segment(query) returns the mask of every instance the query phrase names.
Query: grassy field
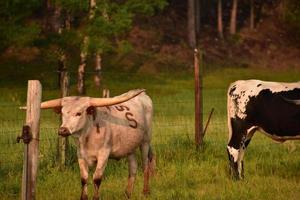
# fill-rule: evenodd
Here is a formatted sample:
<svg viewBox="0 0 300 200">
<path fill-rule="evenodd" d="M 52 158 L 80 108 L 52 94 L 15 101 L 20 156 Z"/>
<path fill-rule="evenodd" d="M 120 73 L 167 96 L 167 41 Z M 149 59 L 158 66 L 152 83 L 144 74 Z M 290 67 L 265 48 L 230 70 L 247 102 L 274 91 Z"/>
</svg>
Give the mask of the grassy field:
<svg viewBox="0 0 300 200">
<path fill-rule="evenodd" d="M 156 174 L 151 180 L 151 194 L 145 198 L 142 194 L 143 179 L 140 167 L 132 199 L 242 199 L 287 199 L 296 200 L 300 199 L 300 143 L 296 141 L 282 144 L 275 143 L 261 134 L 256 133 L 246 153 L 245 160 L 245 181 L 232 181 L 228 175 L 226 146 L 228 133 L 226 123 L 226 90 L 230 82 L 239 79 L 249 79 L 253 78 L 277 81 L 299 81 L 300 71 L 293 70 L 276 72 L 265 70 L 225 68 L 206 71 L 204 79 L 204 115 L 206 119 L 211 107 L 216 109 L 207 132 L 203 148 L 196 151 L 194 144 L 194 103 L 192 74 L 183 74 L 169 73 L 148 76 L 139 74 L 115 73 L 104 74 L 106 87 L 111 89 L 113 96 L 132 88 L 146 88 L 154 103 L 153 145 L 157 158 L 157 169 Z M 16 108 L 25 102 L 26 88 L 23 81 L 32 77 L 24 76 L 21 83 L 12 84 L 15 74 L 8 86 L 1 81 L 1 90 L 0 105 L 1 117 L 0 142 L 1 146 L 0 157 L 0 199 L 19 199 L 21 190 L 22 157 L 23 144 L 15 144 L 15 137 L 20 134 L 24 118 L 24 114 Z M 70 146 L 68 164 L 66 170 L 60 170 L 56 163 L 56 151 L 57 129 L 59 125 L 58 116 L 50 111 L 42 111 L 41 128 L 40 159 L 37 184 L 37 199 L 49 200 L 60 199 L 79 199 L 81 184 L 74 146 Z M 119 161 L 110 160 L 105 172 L 105 177 L 101 187 L 101 193 L 102 199 L 125 199 L 124 192 L 128 176 L 126 159 Z M 45 75 L 33 77 L 41 80 L 44 88 L 43 93 L 43 100 L 59 97 L 59 92 L 55 89 L 54 78 L 49 78 Z M 99 96 L 100 92 L 94 89 L 91 83 L 88 83 L 88 95 Z M 92 193 L 92 185 L 90 180 L 89 189 L 90 197 Z M 72 90 L 73 94 L 75 90 L 74 84 Z"/>
</svg>

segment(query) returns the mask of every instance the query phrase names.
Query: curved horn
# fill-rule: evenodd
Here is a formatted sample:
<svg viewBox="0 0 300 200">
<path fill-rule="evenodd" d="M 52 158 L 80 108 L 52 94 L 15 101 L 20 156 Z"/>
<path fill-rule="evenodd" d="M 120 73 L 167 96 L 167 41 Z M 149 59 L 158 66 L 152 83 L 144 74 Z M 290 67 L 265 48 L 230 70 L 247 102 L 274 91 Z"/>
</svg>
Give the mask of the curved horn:
<svg viewBox="0 0 300 200">
<path fill-rule="evenodd" d="M 121 95 L 110 98 L 90 98 L 90 105 L 93 106 L 99 107 L 104 106 L 108 106 L 117 104 L 125 102 L 136 96 L 145 91 L 145 89 L 134 89 L 136 90 L 131 90 L 126 93 L 125 93 Z"/>
<path fill-rule="evenodd" d="M 41 103 L 41 107 L 39 108 L 43 109 L 46 109 L 60 107 L 61 105 L 61 99 L 56 99 L 47 101 Z M 26 106 L 22 106 L 20 107 L 19 108 L 19 109 L 24 110 L 28 109 L 27 108 Z"/>
<path fill-rule="evenodd" d="M 285 101 L 291 103 L 295 105 L 300 105 L 300 100 L 296 99 L 298 100 L 289 99 L 284 97 L 282 97 Z"/>
<path fill-rule="evenodd" d="M 61 106 L 61 101 L 62 101 L 60 97 L 59 99 L 57 99 L 46 101 L 41 103 L 41 109 L 45 109 L 59 107 Z"/>
<path fill-rule="evenodd" d="M 296 105 L 300 105 L 300 100 L 287 100 L 287 101 Z"/>
</svg>

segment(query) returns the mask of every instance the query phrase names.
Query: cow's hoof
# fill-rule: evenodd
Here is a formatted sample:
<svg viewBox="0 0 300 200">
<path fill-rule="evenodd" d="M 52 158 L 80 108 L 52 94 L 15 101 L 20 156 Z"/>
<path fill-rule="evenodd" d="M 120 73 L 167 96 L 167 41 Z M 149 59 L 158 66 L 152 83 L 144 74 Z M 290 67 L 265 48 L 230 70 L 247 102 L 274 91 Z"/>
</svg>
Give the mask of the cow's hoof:
<svg viewBox="0 0 300 200">
<path fill-rule="evenodd" d="M 88 196 L 86 195 L 82 195 L 80 199 L 81 200 L 88 200 Z"/>
<path fill-rule="evenodd" d="M 93 200 L 100 200 L 100 197 L 93 197 Z"/>
<path fill-rule="evenodd" d="M 231 179 L 234 181 L 241 181 L 245 178 L 242 176 L 237 175 L 239 174 L 231 174 Z"/>
<path fill-rule="evenodd" d="M 241 179 L 240 178 L 236 176 L 232 176 L 232 180 L 235 181 L 240 181 Z"/>
</svg>

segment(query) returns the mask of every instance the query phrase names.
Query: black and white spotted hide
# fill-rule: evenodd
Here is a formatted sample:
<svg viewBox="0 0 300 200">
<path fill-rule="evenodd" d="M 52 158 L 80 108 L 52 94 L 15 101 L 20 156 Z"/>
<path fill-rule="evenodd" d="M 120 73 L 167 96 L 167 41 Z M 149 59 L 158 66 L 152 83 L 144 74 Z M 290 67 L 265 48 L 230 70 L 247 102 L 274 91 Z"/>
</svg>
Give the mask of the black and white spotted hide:
<svg viewBox="0 0 300 200">
<path fill-rule="evenodd" d="M 299 103 L 300 95 L 300 82 L 291 83 L 268 82 L 257 80 L 240 80 L 231 84 L 228 90 L 227 97 L 227 111 L 229 134 L 229 139 L 227 149 L 230 164 L 229 166 L 232 177 L 236 179 L 244 179 L 244 168 L 243 159 L 245 151 L 250 142 L 253 135 L 256 130 L 259 130 L 274 140 L 279 142 L 283 142 L 287 140 L 295 140 L 300 139 L 300 107 Z"/>
</svg>

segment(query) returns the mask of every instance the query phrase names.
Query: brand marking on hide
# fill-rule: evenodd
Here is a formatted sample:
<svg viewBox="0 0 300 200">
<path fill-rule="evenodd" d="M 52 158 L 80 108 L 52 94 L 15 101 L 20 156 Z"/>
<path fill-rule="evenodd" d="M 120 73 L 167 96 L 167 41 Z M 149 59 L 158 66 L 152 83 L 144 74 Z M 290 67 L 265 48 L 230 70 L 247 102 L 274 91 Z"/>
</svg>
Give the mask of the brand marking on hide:
<svg viewBox="0 0 300 200">
<path fill-rule="evenodd" d="M 134 118 L 134 115 L 130 112 L 130 108 L 126 106 L 122 105 L 118 105 L 120 106 L 115 106 L 116 110 L 120 111 L 121 112 L 125 111 L 125 117 L 129 122 L 129 126 L 132 128 L 136 129 L 138 127 L 138 123 L 137 122 Z"/>
</svg>

